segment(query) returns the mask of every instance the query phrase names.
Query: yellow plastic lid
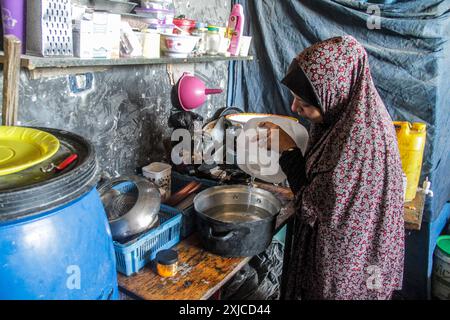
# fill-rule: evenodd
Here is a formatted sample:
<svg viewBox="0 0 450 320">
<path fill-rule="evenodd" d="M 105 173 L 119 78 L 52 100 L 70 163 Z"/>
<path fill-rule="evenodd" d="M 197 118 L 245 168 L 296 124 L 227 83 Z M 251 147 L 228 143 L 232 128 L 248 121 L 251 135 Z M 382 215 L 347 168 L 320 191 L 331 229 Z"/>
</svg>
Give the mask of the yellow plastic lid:
<svg viewBox="0 0 450 320">
<path fill-rule="evenodd" d="M 7 126 L 0 126 L 0 176 L 11 174 L 21 171 L 44 161 L 53 156 L 58 150 L 60 146 L 60 142 L 55 136 L 43 131 L 31 128 Z"/>
</svg>

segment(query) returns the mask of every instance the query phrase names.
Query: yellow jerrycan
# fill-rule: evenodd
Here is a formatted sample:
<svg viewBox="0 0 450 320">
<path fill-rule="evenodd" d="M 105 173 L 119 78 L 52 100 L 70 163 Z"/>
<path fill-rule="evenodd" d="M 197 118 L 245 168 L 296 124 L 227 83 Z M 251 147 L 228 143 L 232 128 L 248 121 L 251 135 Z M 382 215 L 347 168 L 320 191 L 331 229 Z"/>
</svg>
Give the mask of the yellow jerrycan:
<svg viewBox="0 0 450 320">
<path fill-rule="evenodd" d="M 407 179 L 407 183 L 405 201 L 412 201 L 415 197 L 418 186 L 421 173 L 422 163 L 426 139 L 426 124 L 422 123 L 394 122 L 394 124 L 396 131 L 403 170 Z"/>
</svg>

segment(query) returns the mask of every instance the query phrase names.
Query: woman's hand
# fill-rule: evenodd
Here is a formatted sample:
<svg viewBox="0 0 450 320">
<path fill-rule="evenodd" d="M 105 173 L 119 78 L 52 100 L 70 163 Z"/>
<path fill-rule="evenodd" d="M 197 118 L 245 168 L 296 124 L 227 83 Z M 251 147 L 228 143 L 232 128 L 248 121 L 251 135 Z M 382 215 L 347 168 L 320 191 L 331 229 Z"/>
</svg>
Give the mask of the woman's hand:
<svg viewBox="0 0 450 320">
<path fill-rule="evenodd" d="M 267 135 L 264 137 L 258 136 L 258 139 L 260 142 L 266 140 L 267 142 L 267 148 L 271 150 L 273 142 L 272 140 L 273 136 L 273 130 L 278 130 L 279 142 L 278 144 L 279 148 L 278 150 L 280 154 L 285 151 L 289 149 L 297 146 L 294 140 L 282 129 L 277 125 L 273 123 L 269 122 L 262 122 L 258 124 L 258 128 L 266 129 Z"/>
</svg>

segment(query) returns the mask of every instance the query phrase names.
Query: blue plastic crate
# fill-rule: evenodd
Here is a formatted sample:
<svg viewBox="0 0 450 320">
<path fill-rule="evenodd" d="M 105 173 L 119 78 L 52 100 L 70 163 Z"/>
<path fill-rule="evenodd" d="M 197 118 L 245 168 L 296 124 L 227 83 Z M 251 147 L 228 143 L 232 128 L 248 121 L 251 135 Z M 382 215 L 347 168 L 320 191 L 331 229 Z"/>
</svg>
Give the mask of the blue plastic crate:
<svg viewBox="0 0 450 320">
<path fill-rule="evenodd" d="M 163 204 L 160 207 L 159 219 L 160 217 L 160 226 L 150 230 L 140 236 L 136 239 L 124 244 L 114 241 L 114 245 L 117 270 L 123 274 L 129 276 L 137 272 L 156 257 L 157 252 L 161 250 L 168 249 L 180 242 L 180 236 L 182 217 L 181 211 Z M 134 183 L 121 183 L 113 188 L 122 192 L 133 192 L 135 187 Z"/>
<path fill-rule="evenodd" d="M 168 249 L 180 242 L 180 235 L 182 216 L 181 212 L 178 210 L 161 204 L 160 221 L 160 226 L 142 235 L 136 240 L 134 240 L 130 243 L 122 244 L 114 241 L 114 244 L 117 268 L 118 271 L 128 276 L 139 271 L 141 269 L 148 263 L 155 259 L 157 253 L 161 250 Z"/>
</svg>

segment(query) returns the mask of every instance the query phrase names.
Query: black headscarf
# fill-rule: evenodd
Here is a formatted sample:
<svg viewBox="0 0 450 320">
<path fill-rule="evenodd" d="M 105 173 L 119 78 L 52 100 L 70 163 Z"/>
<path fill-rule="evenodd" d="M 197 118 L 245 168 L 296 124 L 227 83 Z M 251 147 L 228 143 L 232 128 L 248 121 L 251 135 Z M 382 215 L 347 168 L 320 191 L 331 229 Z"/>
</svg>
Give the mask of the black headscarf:
<svg viewBox="0 0 450 320">
<path fill-rule="evenodd" d="M 288 69 L 286 76 L 282 79 L 281 83 L 287 87 L 294 93 L 301 98 L 307 103 L 316 107 L 322 109 L 315 92 L 309 80 L 299 65 L 297 59 L 294 59 Z"/>
</svg>

